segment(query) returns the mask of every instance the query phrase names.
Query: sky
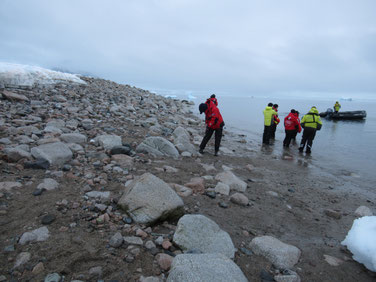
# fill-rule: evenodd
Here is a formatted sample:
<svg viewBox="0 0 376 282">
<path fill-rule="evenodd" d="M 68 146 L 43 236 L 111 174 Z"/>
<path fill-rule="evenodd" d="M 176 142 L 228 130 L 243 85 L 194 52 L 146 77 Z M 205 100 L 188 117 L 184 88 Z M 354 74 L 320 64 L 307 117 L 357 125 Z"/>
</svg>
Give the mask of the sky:
<svg viewBox="0 0 376 282">
<path fill-rule="evenodd" d="M 222 93 L 228 95 L 286 95 L 315 96 L 340 95 L 348 97 L 367 96 L 376 98 L 376 0 L 264 0 L 260 1 L 248 0 L 106 0 L 66 0 L 62 1 L 40 0 L 0 0 L 0 61 L 67 70 L 72 72 L 88 74 L 151 90 L 194 93 Z"/>
</svg>

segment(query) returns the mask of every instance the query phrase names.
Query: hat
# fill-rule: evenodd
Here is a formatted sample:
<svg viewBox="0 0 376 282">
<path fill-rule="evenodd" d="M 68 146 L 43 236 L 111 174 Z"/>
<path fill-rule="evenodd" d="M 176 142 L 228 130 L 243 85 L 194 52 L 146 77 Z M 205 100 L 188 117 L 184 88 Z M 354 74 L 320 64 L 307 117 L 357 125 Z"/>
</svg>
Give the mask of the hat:
<svg viewBox="0 0 376 282">
<path fill-rule="evenodd" d="M 274 104 L 273 107 L 278 108 L 278 104 Z"/>
<path fill-rule="evenodd" d="M 297 112 L 293 109 L 291 109 L 291 113 L 295 113 Z"/>
<path fill-rule="evenodd" d="M 268 106 L 271 107 L 273 106 L 273 103 L 269 103 Z"/>
<path fill-rule="evenodd" d="M 205 103 L 201 103 L 199 106 L 199 108 L 200 114 L 201 114 L 206 111 L 208 107 Z"/>
<path fill-rule="evenodd" d="M 212 98 L 216 98 L 216 96 L 217 95 L 213 94 L 209 97 Z"/>
</svg>

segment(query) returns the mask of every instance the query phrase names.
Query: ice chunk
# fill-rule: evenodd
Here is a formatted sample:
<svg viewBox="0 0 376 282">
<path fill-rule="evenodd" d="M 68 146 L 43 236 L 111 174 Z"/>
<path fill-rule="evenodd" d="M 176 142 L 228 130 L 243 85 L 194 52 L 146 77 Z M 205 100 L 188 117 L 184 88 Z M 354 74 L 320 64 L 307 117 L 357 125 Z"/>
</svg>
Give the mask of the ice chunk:
<svg viewBox="0 0 376 282">
<path fill-rule="evenodd" d="M 344 241 L 342 241 L 342 245 L 345 245 L 353 254 L 353 259 L 360 263 L 364 264 L 370 271 L 376 272 L 376 216 L 366 216 L 354 220 L 352 227 L 348 233 Z"/>
</svg>

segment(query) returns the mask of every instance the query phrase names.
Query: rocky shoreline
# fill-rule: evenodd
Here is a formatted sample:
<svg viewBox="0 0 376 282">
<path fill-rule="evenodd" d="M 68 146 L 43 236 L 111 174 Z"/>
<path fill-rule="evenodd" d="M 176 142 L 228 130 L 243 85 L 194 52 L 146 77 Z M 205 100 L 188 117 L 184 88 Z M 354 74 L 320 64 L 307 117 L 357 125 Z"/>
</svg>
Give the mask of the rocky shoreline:
<svg viewBox="0 0 376 282">
<path fill-rule="evenodd" d="M 0 114 L 1 177 L 0 182 L 0 222 L 1 230 L 0 281 L 248 281 L 373 281 L 376 275 L 351 259 L 351 254 L 340 244 L 355 217 L 373 213 L 375 202 L 361 195 L 339 191 L 330 177 L 319 179 L 306 168 L 256 152 L 242 136 L 225 131 L 219 158 L 212 155 L 213 144 L 209 143 L 205 155 L 198 154 L 197 149 L 203 135 L 204 123 L 191 112 L 192 103 L 162 97 L 141 89 L 100 79 L 81 77 L 87 84 L 62 83 L 25 89 L 9 88 L 0 91 L 2 95 Z M 360 211 L 353 213 L 359 206 L 367 206 Z"/>
</svg>

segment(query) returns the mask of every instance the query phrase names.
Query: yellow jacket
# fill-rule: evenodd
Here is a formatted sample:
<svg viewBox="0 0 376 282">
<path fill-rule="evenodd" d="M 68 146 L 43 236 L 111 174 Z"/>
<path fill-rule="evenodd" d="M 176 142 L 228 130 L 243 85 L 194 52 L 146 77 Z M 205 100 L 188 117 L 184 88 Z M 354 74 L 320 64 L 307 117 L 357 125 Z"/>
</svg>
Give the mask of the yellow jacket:
<svg viewBox="0 0 376 282">
<path fill-rule="evenodd" d="M 322 122 L 317 109 L 315 108 L 317 107 L 312 107 L 310 111 L 305 115 L 303 117 L 301 121 L 301 124 L 303 128 L 307 127 L 314 128 L 318 130 L 320 130 L 322 125 Z"/>
<path fill-rule="evenodd" d="M 272 107 L 268 106 L 267 106 L 263 112 L 264 114 L 264 124 L 265 126 L 269 126 L 271 125 L 273 120 L 273 116 L 277 116 L 277 112 L 272 109 Z"/>
<path fill-rule="evenodd" d="M 341 105 L 337 102 L 336 102 L 333 108 L 334 108 L 334 110 L 338 112 L 341 107 Z"/>
</svg>

